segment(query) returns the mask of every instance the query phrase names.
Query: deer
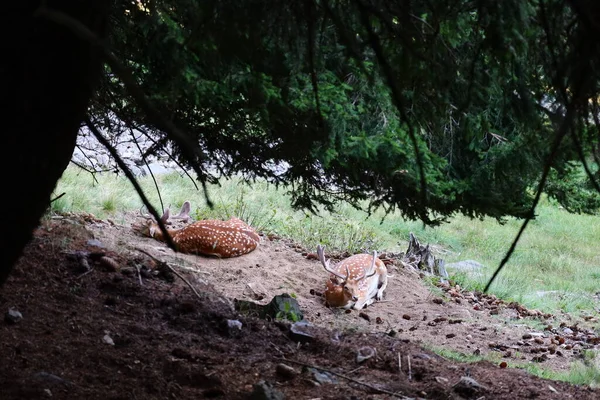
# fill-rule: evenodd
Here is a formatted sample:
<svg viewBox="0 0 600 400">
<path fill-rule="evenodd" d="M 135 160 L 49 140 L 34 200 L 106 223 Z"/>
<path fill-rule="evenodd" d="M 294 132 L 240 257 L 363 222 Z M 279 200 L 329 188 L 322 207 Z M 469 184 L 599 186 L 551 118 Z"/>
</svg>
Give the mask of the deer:
<svg viewBox="0 0 600 400">
<path fill-rule="evenodd" d="M 384 263 L 378 258 L 375 250 L 372 255 L 366 254 L 357 254 L 344 259 L 334 267 L 330 267 L 330 260 L 325 260 L 324 246 L 318 245 L 317 250 L 317 256 L 326 271 L 330 273 L 324 294 L 327 303 L 330 307 L 360 310 L 372 304 L 375 300 L 381 300 L 388 283 L 387 269 Z"/>
<path fill-rule="evenodd" d="M 240 219 L 233 217 L 228 220 L 200 220 L 178 229 L 166 229 L 176 247 L 177 251 L 189 254 L 212 256 L 223 258 L 238 257 L 251 252 L 257 248 L 260 242 L 260 237 L 255 229 Z M 143 224 L 134 225 L 134 230 L 143 235 L 165 243 L 165 238 L 158 224 L 151 219 L 147 219 Z M 190 204 L 186 201 L 182 207 L 180 213 L 173 218 L 189 221 Z M 160 219 L 165 225 L 169 224 L 170 211 L 168 208 Z"/>
</svg>

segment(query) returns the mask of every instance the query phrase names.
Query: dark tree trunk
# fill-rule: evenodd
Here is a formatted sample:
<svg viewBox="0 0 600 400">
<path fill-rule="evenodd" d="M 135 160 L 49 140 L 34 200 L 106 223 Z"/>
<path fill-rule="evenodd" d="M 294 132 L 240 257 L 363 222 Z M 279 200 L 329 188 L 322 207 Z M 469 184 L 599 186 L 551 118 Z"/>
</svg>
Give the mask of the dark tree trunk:
<svg viewBox="0 0 600 400">
<path fill-rule="evenodd" d="M 98 51 L 67 28 L 55 23 L 33 15 L 43 1 L 19 0 L 7 2 L 2 7 L 2 23 L 0 27 L 0 119 L 3 131 L 0 163 L 2 194 L 1 208 L 2 216 L 0 234 L 0 285 L 4 283 L 14 265 L 19 258 L 48 206 L 52 191 L 69 162 L 73 152 L 80 123 L 85 115 L 90 98 L 100 75 L 102 63 Z M 66 13 L 72 18 L 80 21 L 99 37 L 105 37 L 109 1 L 99 0 L 49 0 L 45 3 L 49 9 Z"/>
</svg>

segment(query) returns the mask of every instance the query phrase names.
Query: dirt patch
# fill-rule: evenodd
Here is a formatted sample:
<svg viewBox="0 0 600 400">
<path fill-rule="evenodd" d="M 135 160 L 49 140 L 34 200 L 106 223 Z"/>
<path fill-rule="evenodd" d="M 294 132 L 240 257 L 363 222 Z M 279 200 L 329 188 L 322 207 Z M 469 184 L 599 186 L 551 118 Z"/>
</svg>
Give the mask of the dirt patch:
<svg viewBox="0 0 600 400">
<path fill-rule="evenodd" d="M 434 295 L 416 273 L 390 266 L 390 283 L 384 300 L 369 307 L 363 313 L 326 309 L 321 298 L 310 293 L 321 290 L 326 273 L 317 261 L 308 259 L 284 241 L 265 239 L 259 249 L 243 257 L 222 260 L 176 254 L 154 240 L 137 237 L 129 227 L 78 215 L 44 222 L 7 284 L 0 291 L 0 310 L 17 309 L 24 317 L 14 323 L 0 323 L 0 391 L 2 399 L 48 398 L 123 399 L 150 398 L 155 399 L 248 398 L 261 380 L 292 399 L 389 398 L 393 395 L 434 399 L 463 398 L 598 398 L 592 389 L 539 379 L 517 369 L 499 367 L 502 361 L 529 362 L 545 353 L 547 358 L 536 360 L 541 367 L 565 369 L 582 348 L 593 346 L 593 340 L 576 339 L 583 329 L 566 334 L 557 317 L 536 316 L 552 329 L 535 331 L 522 322 L 522 312 L 479 295 L 474 300 L 454 288 L 443 288 Z M 235 313 L 232 299 L 251 300 L 265 304 L 276 294 L 289 293 L 295 295 L 307 320 L 314 324 L 315 340 L 299 344 L 290 339 L 287 323 L 271 322 Z M 434 345 L 468 353 L 498 354 L 498 363 L 457 364 L 423 349 L 420 344 Z M 142 249 L 174 266 L 200 291 L 199 300 L 182 281 L 156 269 L 151 259 L 136 249 Z M 375 350 L 374 356 L 359 364 L 356 353 L 367 346 Z M 97 254 L 90 262 L 91 271 L 86 271 L 78 255 L 82 252 Z M 99 261 L 102 255 L 116 261 L 116 267 Z M 551 354 L 551 340 L 563 337 Z M 314 370 L 305 365 L 323 367 L 331 372 Z M 470 378 L 483 387 L 474 389 Z M 525 351 L 545 346 L 547 350 Z"/>
</svg>

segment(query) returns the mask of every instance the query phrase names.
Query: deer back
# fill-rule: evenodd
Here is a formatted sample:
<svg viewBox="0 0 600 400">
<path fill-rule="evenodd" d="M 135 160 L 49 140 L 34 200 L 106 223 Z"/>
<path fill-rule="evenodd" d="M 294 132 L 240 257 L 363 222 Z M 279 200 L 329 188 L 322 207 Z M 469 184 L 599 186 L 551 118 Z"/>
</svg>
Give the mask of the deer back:
<svg viewBox="0 0 600 400">
<path fill-rule="evenodd" d="M 225 221 L 217 220 L 204 220 L 196 222 L 183 228 L 178 231 L 173 238 L 179 251 L 186 253 L 210 255 L 225 258 L 240 256 L 248 253 L 256 249 L 260 242 L 260 237 L 256 231 L 250 226 L 244 222 L 236 218 Z"/>
</svg>

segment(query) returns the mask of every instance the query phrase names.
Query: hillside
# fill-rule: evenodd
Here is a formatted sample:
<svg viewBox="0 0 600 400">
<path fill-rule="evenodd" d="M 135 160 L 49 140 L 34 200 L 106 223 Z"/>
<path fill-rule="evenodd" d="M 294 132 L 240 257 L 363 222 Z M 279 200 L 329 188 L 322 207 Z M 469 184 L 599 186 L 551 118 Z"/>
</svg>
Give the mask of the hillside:
<svg viewBox="0 0 600 400">
<path fill-rule="evenodd" d="M 123 226 L 84 214 L 68 214 L 45 220 L 5 288 L 0 291 L 0 304 L 4 313 L 11 307 L 22 314 L 1 324 L 0 383 L 1 399 L 50 398 L 122 399 L 284 398 L 259 392 L 271 388 L 291 399 L 386 398 L 477 398 L 510 399 L 597 398 L 596 390 L 538 378 L 521 369 L 501 367 L 533 364 L 551 371 L 567 371 L 572 361 L 581 359 L 586 349 L 595 348 L 598 339 L 585 325 L 595 321 L 571 320 L 565 315 L 544 314 L 477 293 L 465 292 L 456 287 L 434 287 L 418 273 L 398 267 L 390 256 L 390 281 L 384 301 L 374 304 L 361 313 L 327 309 L 319 296 L 326 274 L 319 262 L 311 258 L 309 251 L 282 239 L 265 237 L 259 249 L 243 257 L 223 260 L 175 254 L 160 243 L 136 236 L 129 225 L 137 218 L 132 214 L 125 215 Z M 264 320 L 235 310 L 240 300 L 265 304 L 282 292 L 295 297 L 306 320 L 311 324 L 306 342 L 298 343 L 287 322 Z M 493 360 L 462 364 L 439 355 L 446 353 Z M 146 254 L 170 265 L 198 290 L 197 297 L 185 283 Z M 358 364 L 357 351 L 368 352 L 367 346 L 375 350 L 374 356 Z M 260 380 L 268 383 L 257 389 Z"/>
</svg>

